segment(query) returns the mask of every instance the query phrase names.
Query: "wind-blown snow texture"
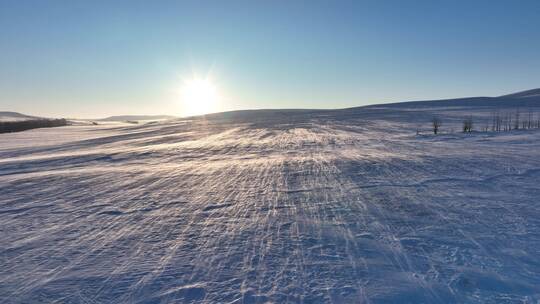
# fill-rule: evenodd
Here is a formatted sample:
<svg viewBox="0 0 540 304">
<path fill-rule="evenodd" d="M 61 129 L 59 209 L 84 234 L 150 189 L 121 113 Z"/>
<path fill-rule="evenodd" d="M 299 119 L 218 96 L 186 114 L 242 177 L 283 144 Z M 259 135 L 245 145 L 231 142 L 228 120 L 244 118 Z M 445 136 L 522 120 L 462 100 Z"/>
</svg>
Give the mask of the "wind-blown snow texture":
<svg viewBox="0 0 540 304">
<path fill-rule="evenodd" d="M 425 107 L 404 104 L 329 111 L 265 111 L 225 113 L 192 120 L 180 120 L 133 126 L 75 126 L 0 135 L 0 302 L 5 303 L 325 303 L 439 303 L 458 302 L 481 303 L 535 303 L 540 300 L 540 130 L 497 133 L 415 135 L 419 123 L 427 131 L 433 112 L 442 117 L 444 131 L 470 111 L 482 115 L 493 110 L 485 104 L 449 109 L 430 104 Z"/>
</svg>

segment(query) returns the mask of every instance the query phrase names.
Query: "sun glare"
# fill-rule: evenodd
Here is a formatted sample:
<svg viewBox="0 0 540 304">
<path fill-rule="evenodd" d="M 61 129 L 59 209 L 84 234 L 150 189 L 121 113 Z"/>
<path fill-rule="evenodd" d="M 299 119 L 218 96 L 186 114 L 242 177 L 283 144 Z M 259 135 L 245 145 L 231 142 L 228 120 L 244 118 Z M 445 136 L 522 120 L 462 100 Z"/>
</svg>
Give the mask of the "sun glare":
<svg viewBox="0 0 540 304">
<path fill-rule="evenodd" d="M 185 82 L 182 88 L 182 97 L 183 111 L 185 115 L 200 115 L 216 111 L 220 98 L 216 87 L 209 79 L 193 79 Z"/>
</svg>

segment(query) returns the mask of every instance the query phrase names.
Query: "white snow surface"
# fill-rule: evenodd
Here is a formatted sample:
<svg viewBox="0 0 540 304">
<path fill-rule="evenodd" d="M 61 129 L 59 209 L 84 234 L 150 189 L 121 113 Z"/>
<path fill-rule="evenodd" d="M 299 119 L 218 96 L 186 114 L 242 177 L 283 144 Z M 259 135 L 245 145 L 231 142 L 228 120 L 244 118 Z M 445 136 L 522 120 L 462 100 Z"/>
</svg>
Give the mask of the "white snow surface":
<svg viewBox="0 0 540 304">
<path fill-rule="evenodd" d="M 189 120 L 177 120 L 143 125 L 71 126 L 0 135 L 0 303 L 538 303 L 540 297 L 540 130 L 522 130 L 500 133 L 447 134 L 428 135 L 429 119 L 435 112 L 443 118 L 443 132 L 448 132 L 453 118 L 459 131 L 459 117 L 469 113 L 486 114 L 493 108 L 421 108 L 394 105 L 329 111 L 250 111 L 220 114 Z M 419 136 L 415 131 L 420 123 L 424 131 Z"/>
</svg>

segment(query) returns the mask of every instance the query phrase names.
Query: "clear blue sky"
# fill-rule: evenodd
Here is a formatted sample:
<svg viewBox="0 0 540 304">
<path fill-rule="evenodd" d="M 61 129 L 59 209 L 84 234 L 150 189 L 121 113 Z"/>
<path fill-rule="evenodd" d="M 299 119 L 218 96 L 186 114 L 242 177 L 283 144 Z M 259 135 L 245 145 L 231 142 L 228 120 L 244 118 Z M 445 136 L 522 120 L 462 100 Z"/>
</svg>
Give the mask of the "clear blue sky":
<svg viewBox="0 0 540 304">
<path fill-rule="evenodd" d="M 194 74 L 211 76 L 223 97 L 219 110 L 254 108 L 339 108 L 383 102 L 483 95 L 491 96 L 532 88 L 540 87 L 540 1 L 294 1 L 58 1 L 0 0 L 0 110 L 10 110 L 45 116 L 96 117 L 118 114 L 183 114 L 178 102 L 178 88 L 183 80 Z"/>
</svg>

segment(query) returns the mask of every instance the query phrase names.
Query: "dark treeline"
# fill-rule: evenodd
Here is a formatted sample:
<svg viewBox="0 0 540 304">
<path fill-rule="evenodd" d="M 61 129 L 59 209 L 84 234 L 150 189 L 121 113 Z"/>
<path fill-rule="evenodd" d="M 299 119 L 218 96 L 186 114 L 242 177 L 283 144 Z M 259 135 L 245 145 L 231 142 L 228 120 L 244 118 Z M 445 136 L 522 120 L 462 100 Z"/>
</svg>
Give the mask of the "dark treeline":
<svg viewBox="0 0 540 304">
<path fill-rule="evenodd" d="M 58 127 L 67 125 L 67 121 L 64 119 L 40 119 L 36 120 L 14 121 L 0 122 L 0 133 L 18 132 L 37 128 Z"/>
</svg>

